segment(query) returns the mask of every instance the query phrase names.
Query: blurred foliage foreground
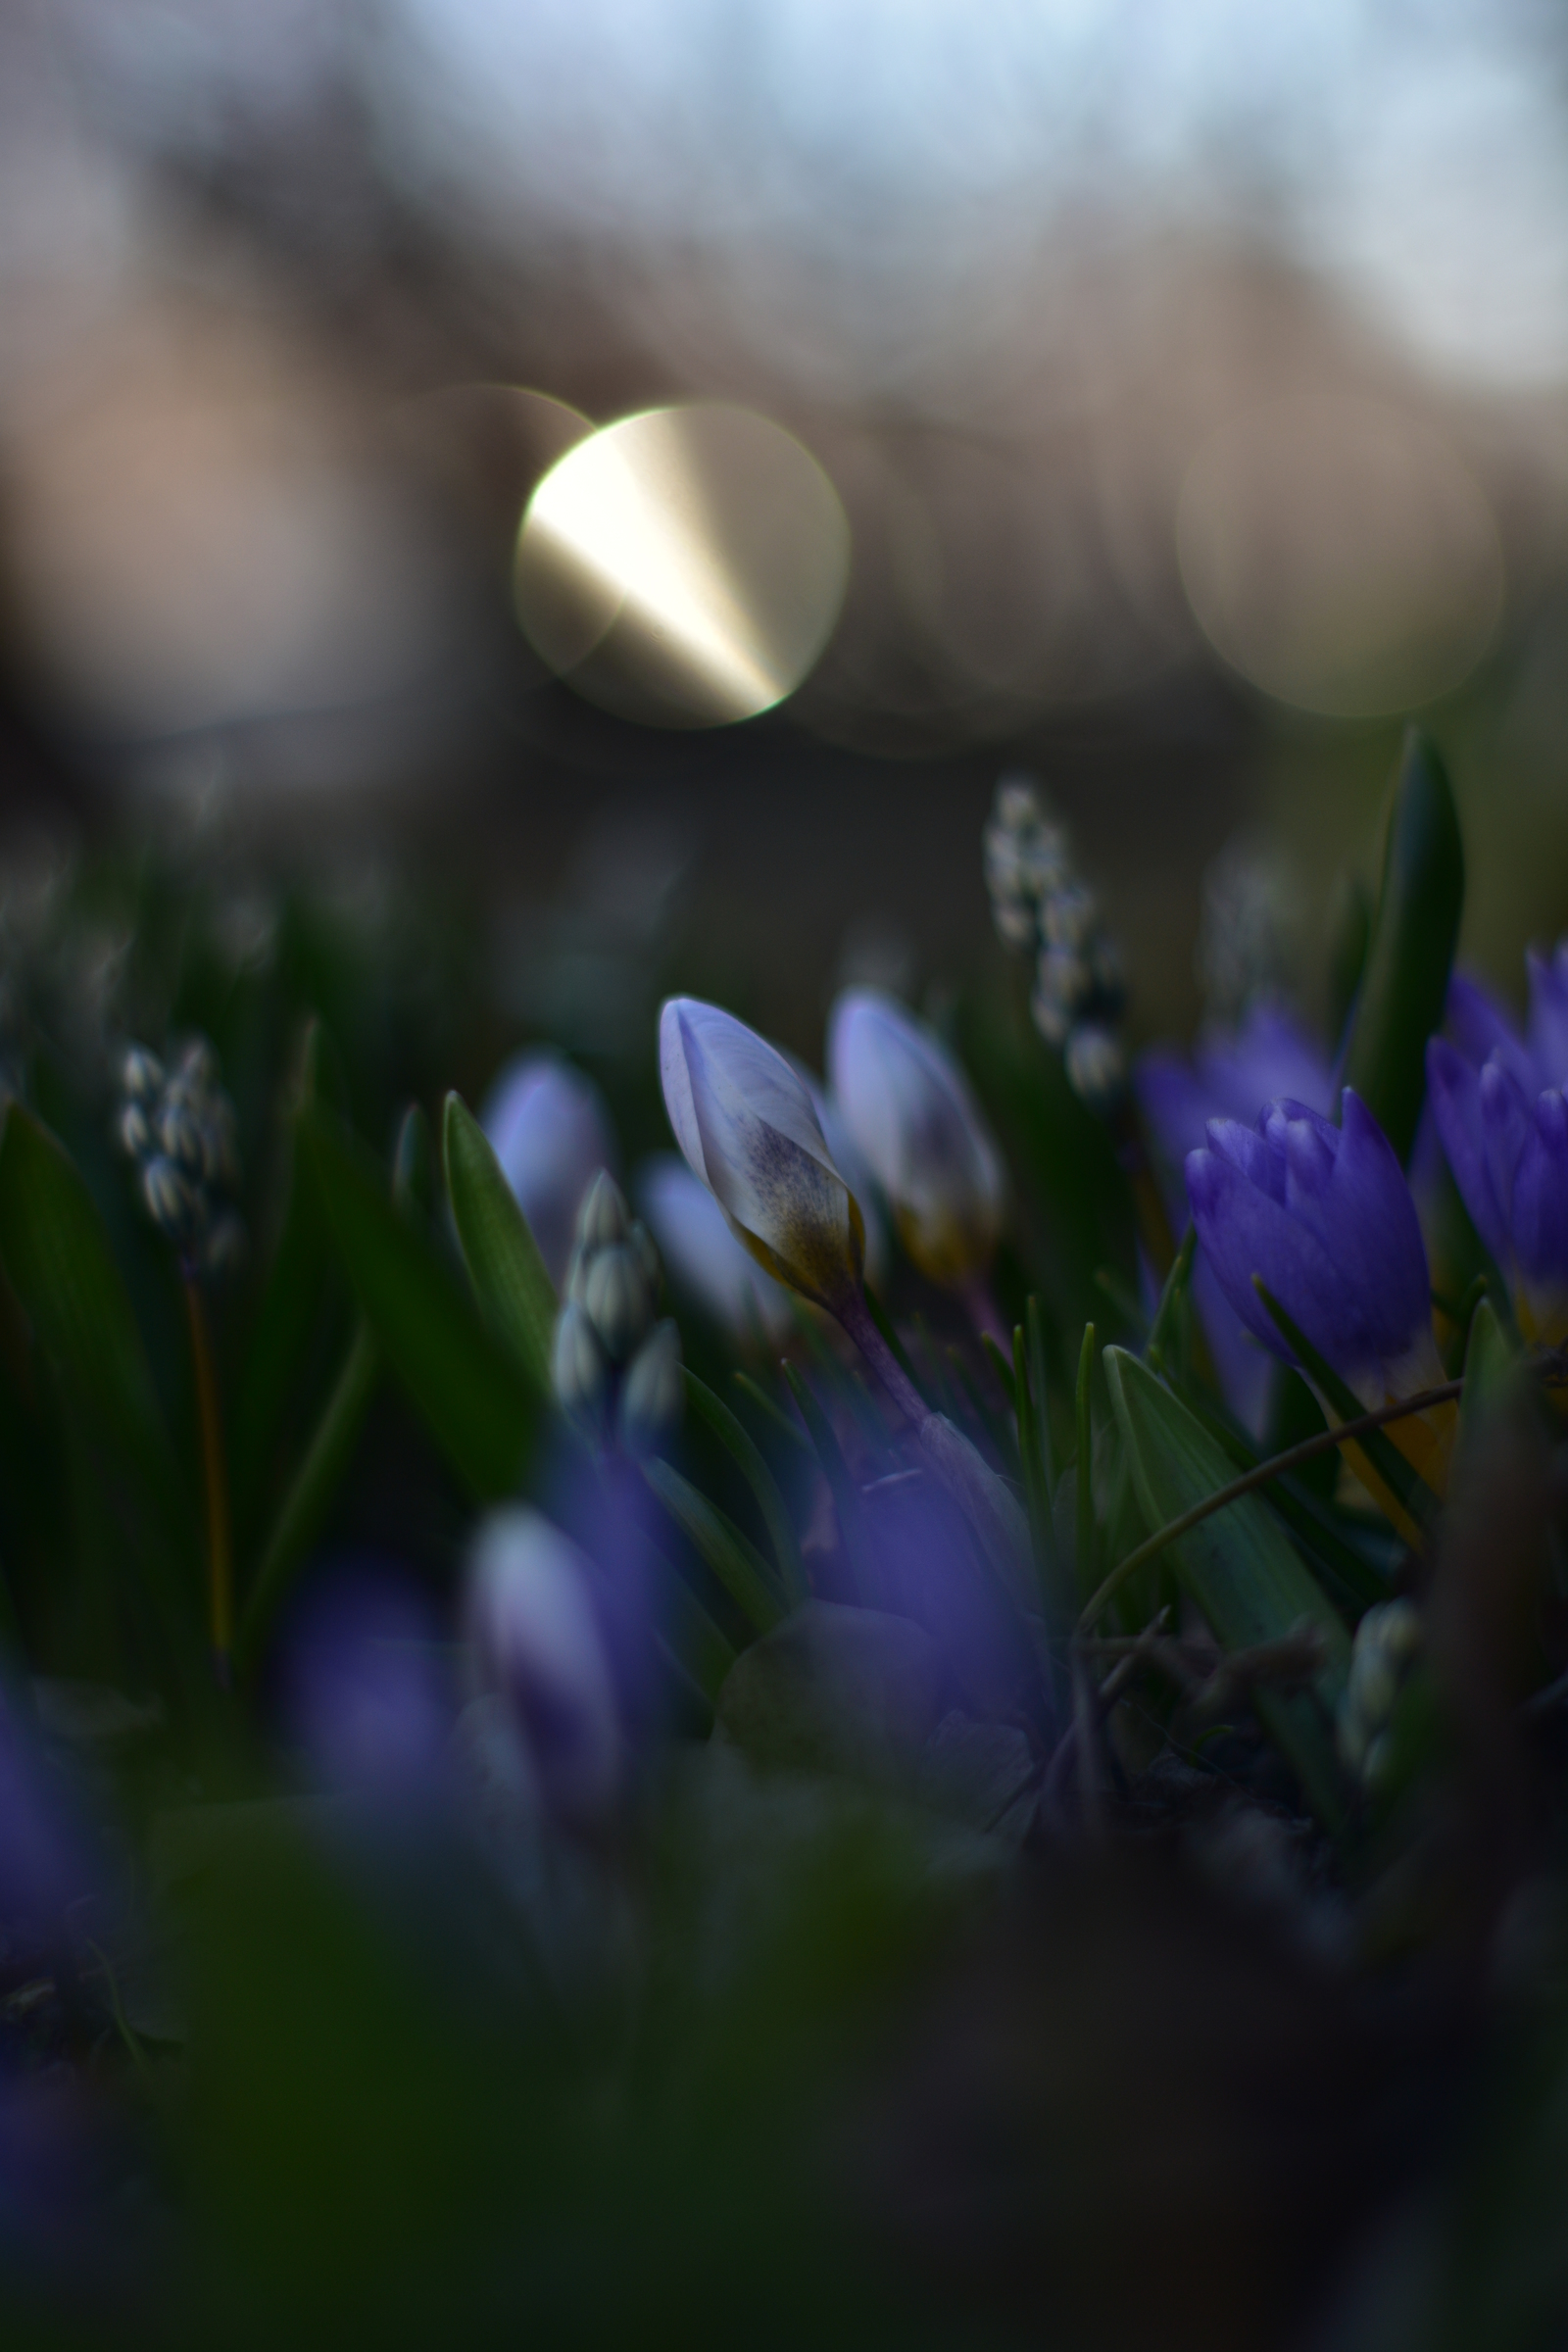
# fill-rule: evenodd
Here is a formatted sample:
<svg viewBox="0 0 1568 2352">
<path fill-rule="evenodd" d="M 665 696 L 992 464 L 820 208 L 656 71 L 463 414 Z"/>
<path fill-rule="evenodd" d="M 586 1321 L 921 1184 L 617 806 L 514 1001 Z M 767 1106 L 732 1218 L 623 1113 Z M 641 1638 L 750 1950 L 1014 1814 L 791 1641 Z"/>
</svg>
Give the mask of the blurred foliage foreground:
<svg viewBox="0 0 1568 2352">
<path fill-rule="evenodd" d="M 1267 1004 L 1163 1064 L 1123 1066 L 1117 960 L 1061 835 L 1025 786 L 1004 786 L 984 851 L 999 927 L 1033 985 L 954 1005 L 943 1036 L 869 990 L 834 1007 L 823 1083 L 713 1007 L 661 993 L 654 955 L 637 1051 L 591 1073 L 535 1051 L 469 1113 L 509 1045 L 459 920 L 408 892 L 337 900 L 222 871 L 105 857 L 15 885 L 6 904 L 0 1217 L 0 2295 L 7 2343 L 364 2341 L 1536 2346 L 1568 2331 L 1568 1986 L 1564 1980 L 1568 1455 L 1554 1397 L 1568 1291 L 1568 1158 L 1546 966 L 1530 1041 L 1450 970 L 1464 880 L 1456 821 L 1436 753 L 1413 739 L 1393 792 L 1379 891 L 1348 894 L 1330 988 L 1341 1035 L 1314 1041 Z"/>
</svg>

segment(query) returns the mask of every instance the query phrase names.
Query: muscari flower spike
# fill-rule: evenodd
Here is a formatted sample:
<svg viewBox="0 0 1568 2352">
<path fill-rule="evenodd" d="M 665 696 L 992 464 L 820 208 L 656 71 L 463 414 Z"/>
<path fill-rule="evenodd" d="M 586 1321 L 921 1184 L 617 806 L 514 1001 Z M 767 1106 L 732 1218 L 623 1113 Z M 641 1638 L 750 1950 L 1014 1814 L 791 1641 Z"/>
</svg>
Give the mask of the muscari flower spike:
<svg viewBox="0 0 1568 2352">
<path fill-rule="evenodd" d="M 684 1381 L 678 1331 L 672 1321 L 656 1318 L 661 1265 L 645 1225 L 632 1218 L 614 1178 L 601 1169 L 582 1201 L 552 1350 L 552 1376 L 559 1403 L 576 1425 L 602 1443 L 616 1442 L 632 1455 L 657 1451 L 678 1428 L 684 1404 Z"/>
<path fill-rule="evenodd" d="M 122 1058 L 115 1129 L 121 1149 L 136 1167 L 141 1201 L 153 1224 L 175 1247 L 187 1275 L 218 1279 L 233 1271 L 245 1253 L 245 1226 L 227 1200 L 239 1183 L 237 1121 L 232 1102 L 220 1086 L 218 1057 L 206 1038 L 189 1039 L 171 1067 L 142 1044 L 131 1044 Z"/>
<path fill-rule="evenodd" d="M 1252 1128 L 1230 1118 L 1209 1121 L 1206 1147 L 1188 1154 L 1185 1176 L 1200 1242 L 1227 1300 L 1250 1334 L 1287 1362 L 1295 1359 L 1256 1288 L 1260 1280 L 1311 1346 L 1370 1409 L 1442 1384 L 1444 1375 L 1433 1333 L 1428 1263 L 1416 1207 L 1398 1159 L 1372 1114 L 1348 1087 L 1343 1095 L 1341 1127 L 1301 1102 L 1283 1100 L 1266 1104 Z M 1456 1415 L 1449 1403 L 1391 1424 L 1390 1434 L 1435 1494 L 1445 1492 Z M 1387 1510 L 1391 1501 L 1352 1447 L 1357 1473 Z"/>
<path fill-rule="evenodd" d="M 1044 1042 L 1061 1053 L 1069 1085 L 1090 1107 L 1102 1112 L 1114 1111 L 1125 1097 L 1126 1061 L 1121 1033 L 1126 988 L 1119 954 L 1105 924 L 1096 896 L 1073 867 L 1066 830 L 1046 810 L 1035 783 L 1024 775 L 1002 778 L 983 837 L 984 871 L 996 928 L 1004 945 L 1037 957 L 1030 1012 Z"/>
<path fill-rule="evenodd" d="M 1568 1340 L 1568 938 L 1549 958 L 1534 953 L 1528 958 L 1531 1014 L 1521 1038 L 1503 1008 L 1476 983 L 1457 976 L 1449 988 L 1448 1037 L 1432 1039 L 1427 1050 L 1429 1093 L 1434 1122 L 1462 1200 L 1481 1238 L 1509 1282 L 1521 1330 L 1529 1340 L 1549 1347 Z"/>
</svg>

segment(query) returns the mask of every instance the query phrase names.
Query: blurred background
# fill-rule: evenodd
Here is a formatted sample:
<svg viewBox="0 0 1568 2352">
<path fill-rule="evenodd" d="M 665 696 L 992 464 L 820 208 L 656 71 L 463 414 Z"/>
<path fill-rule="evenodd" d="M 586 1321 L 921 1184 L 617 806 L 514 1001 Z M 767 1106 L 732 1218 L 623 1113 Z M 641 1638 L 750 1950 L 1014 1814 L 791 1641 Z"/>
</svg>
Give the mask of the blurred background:
<svg viewBox="0 0 1568 2352">
<path fill-rule="evenodd" d="M 815 1054 L 829 991 L 849 974 L 929 994 L 992 957 L 978 834 L 999 772 L 1030 767 L 1065 815 L 1126 947 L 1137 1034 L 1190 1027 L 1202 872 L 1221 851 L 1274 861 L 1309 966 L 1339 867 L 1372 868 L 1378 807 L 1404 717 L 1418 710 L 1451 759 L 1472 848 L 1467 951 L 1508 979 L 1521 938 L 1568 923 L 1568 18 L 1548 0 L 9 0 L 0 30 L 0 890 L 19 906 L 41 869 L 97 836 L 203 845 L 370 905 L 399 870 L 437 880 L 477 914 L 470 938 L 506 1022 L 591 1054 L 643 1044 L 644 997 L 624 976 L 650 957 Z"/>
</svg>

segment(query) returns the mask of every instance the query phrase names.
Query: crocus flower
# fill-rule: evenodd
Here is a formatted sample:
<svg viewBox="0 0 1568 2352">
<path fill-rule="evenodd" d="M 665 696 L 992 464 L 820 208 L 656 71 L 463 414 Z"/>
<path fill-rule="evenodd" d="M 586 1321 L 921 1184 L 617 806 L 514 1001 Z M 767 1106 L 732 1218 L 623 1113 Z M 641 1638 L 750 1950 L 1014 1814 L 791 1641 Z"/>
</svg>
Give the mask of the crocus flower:
<svg viewBox="0 0 1568 2352">
<path fill-rule="evenodd" d="M 769 1274 L 834 1313 L 858 1299 L 863 1251 L 861 1210 L 829 1153 L 808 1091 L 784 1056 L 737 1020 L 713 1006 L 686 998 L 667 1001 L 661 1013 L 661 1068 L 665 1103 L 677 1144 L 688 1164 L 710 1191 L 737 1239 Z"/>
<path fill-rule="evenodd" d="M 1316 1112 L 1329 1113 L 1334 1105 L 1334 1078 L 1326 1056 L 1290 1014 L 1275 1005 L 1258 1004 L 1233 1033 L 1209 1034 L 1189 1058 L 1159 1048 L 1142 1056 L 1134 1076 L 1137 1093 L 1173 1227 L 1180 1233 L 1190 1214 L 1185 1176 L 1186 1156 L 1203 1145 L 1209 1118 L 1238 1119 L 1250 1126 L 1266 1102 L 1281 1098 L 1303 1103 Z M 1193 1273 L 1193 1298 L 1224 1395 L 1243 1424 L 1259 1436 L 1268 1413 L 1270 1358 L 1253 1344 L 1248 1325 L 1232 1309 L 1206 1254 L 1199 1254 Z"/>
<path fill-rule="evenodd" d="M 1289 1361 L 1291 1352 L 1255 1288 L 1259 1278 L 1313 1347 L 1369 1409 L 1442 1383 L 1444 1375 L 1433 1336 L 1428 1263 L 1415 1204 L 1396 1155 L 1377 1122 L 1351 1089 L 1344 1090 L 1341 1127 L 1301 1103 L 1286 1100 L 1267 1104 L 1252 1127 L 1225 1118 L 1208 1122 L 1207 1147 L 1189 1153 L 1185 1174 L 1199 1240 L 1222 1291 L 1242 1322 L 1271 1351 Z M 1391 1433 L 1435 1492 L 1444 1490 L 1454 1413 L 1449 1405 L 1391 1426 Z"/>
<path fill-rule="evenodd" d="M 585 1075 L 552 1053 L 528 1052 L 507 1063 L 492 1086 L 481 1112 L 482 1125 L 531 1229 L 545 1264 L 559 1292 L 564 1280 L 579 1208 L 599 1169 L 618 1166 L 618 1152 L 609 1114 L 598 1088 Z"/>
<path fill-rule="evenodd" d="M 426 1794 L 442 1758 L 453 1707 L 439 1662 L 438 1624 L 409 1572 L 393 1561 L 362 1556 L 334 1562 L 296 1613 L 281 1645 L 281 1697 L 283 1718 L 315 1776 L 326 1786 L 396 1802 Z"/>
<path fill-rule="evenodd" d="M 737 1340 L 749 1341 L 759 1333 L 771 1345 L 783 1341 L 792 1326 L 786 1294 L 738 1241 L 712 1194 L 677 1154 L 663 1152 L 644 1162 L 633 1183 L 637 1201 L 658 1245 L 671 1283 Z"/>
<path fill-rule="evenodd" d="M 1016 1500 L 946 1416 L 931 1412 L 875 1326 L 861 1288 L 863 1226 L 858 1203 L 828 1152 L 806 1085 L 784 1056 L 731 1016 L 687 998 L 665 1003 L 661 1021 L 662 1077 L 668 1114 L 683 1155 L 715 1197 L 731 1229 L 761 1265 L 832 1314 L 856 1343 L 898 1406 L 910 1420 L 929 1468 L 969 1512 L 1001 1575 L 1027 1594 L 1027 1530 Z"/>
<path fill-rule="evenodd" d="M 1448 1020 L 1452 1038 L 1432 1039 L 1427 1052 L 1432 1113 L 1454 1180 L 1479 1234 L 1512 1286 L 1519 1322 L 1527 1337 L 1553 1347 L 1568 1339 L 1568 940 L 1548 958 L 1533 954 L 1528 958 L 1531 1005 L 1527 1032 L 1521 1039 L 1501 1005 L 1474 981 L 1456 980 L 1449 994 Z"/>
<path fill-rule="evenodd" d="M 623 1741 L 612 1676 L 594 1603 L 592 1563 L 543 1515 L 520 1504 L 492 1512 L 478 1529 L 469 1564 L 467 1622 L 482 1675 L 509 1703 L 549 1812 L 579 1826 L 603 1819 L 614 1801 L 623 1774 Z"/>
<path fill-rule="evenodd" d="M 935 1281 L 962 1290 L 981 1280 L 995 1251 L 1002 1219 L 1004 1186 L 1002 1160 L 964 1075 L 933 1031 L 882 991 L 858 988 L 841 994 L 828 1017 L 827 1065 L 833 1095 L 852 1140 L 889 1200 L 903 1245 L 915 1264 Z"/>
</svg>

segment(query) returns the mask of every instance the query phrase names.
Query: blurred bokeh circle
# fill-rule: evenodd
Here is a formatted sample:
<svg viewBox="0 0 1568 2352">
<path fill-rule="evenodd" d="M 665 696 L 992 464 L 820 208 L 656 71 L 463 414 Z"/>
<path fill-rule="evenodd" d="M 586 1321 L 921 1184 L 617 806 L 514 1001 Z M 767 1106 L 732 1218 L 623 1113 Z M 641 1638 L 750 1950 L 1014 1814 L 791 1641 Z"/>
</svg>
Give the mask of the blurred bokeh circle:
<svg viewBox="0 0 1568 2352">
<path fill-rule="evenodd" d="M 514 581 L 517 618 L 534 649 L 588 699 L 644 723 L 690 727 L 728 723 L 758 715 L 794 692 L 814 664 L 836 621 L 849 574 L 850 533 L 842 503 L 821 466 L 792 434 L 763 416 L 726 403 L 697 402 L 642 412 L 612 424 L 567 451 L 541 481 L 526 507 L 518 536 Z"/>
<path fill-rule="evenodd" d="M 1300 395 L 1260 405 L 1218 428 L 1197 453 L 1181 488 L 1177 531 L 1182 580 L 1195 615 L 1215 650 L 1250 682 L 1286 704 L 1326 717 L 1362 718 L 1421 707 L 1460 683 L 1484 654 L 1502 613 L 1505 569 L 1496 520 L 1488 495 L 1450 443 L 1413 412 L 1352 397 Z"/>
</svg>

